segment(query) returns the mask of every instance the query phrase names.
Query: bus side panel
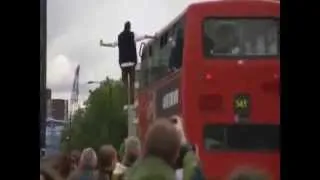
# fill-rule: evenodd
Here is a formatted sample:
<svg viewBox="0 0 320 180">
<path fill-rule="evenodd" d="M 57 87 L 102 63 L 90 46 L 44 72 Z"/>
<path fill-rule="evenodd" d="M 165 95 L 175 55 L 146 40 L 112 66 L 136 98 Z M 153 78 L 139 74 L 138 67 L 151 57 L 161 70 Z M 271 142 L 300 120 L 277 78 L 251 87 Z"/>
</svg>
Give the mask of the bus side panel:
<svg viewBox="0 0 320 180">
<path fill-rule="evenodd" d="M 185 29 L 185 41 L 183 52 L 182 76 L 181 80 L 182 84 L 182 92 L 181 90 L 182 98 L 182 112 L 185 124 L 186 133 L 189 141 L 192 143 L 197 144 L 201 142 L 202 138 L 202 121 L 203 120 L 199 119 L 197 105 L 198 104 L 197 99 L 197 94 L 200 94 L 197 91 L 200 76 L 197 73 L 196 69 L 202 68 L 199 64 L 194 62 L 198 60 L 201 60 L 197 55 L 196 51 L 198 50 L 200 45 L 197 40 L 197 37 L 194 35 L 199 33 L 196 27 L 198 26 L 199 18 L 194 14 L 195 12 L 188 9 L 186 14 Z M 200 157 L 202 152 L 202 148 L 199 149 Z"/>
<path fill-rule="evenodd" d="M 181 89 L 180 72 L 174 74 L 170 74 L 165 78 L 160 80 L 158 84 L 154 84 L 153 86 L 150 86 L 143 90 L 139 91 L 139 108 L 138 106 L 139 112 L 139 136 L 143 142 L 146 133 L 149 126 L 155 119 L 160 118 L 168 118 L 172 116 L 176 115 L 180 116 L 181 112 L 181 94 L 180 96 Z M 172 98 L 172 93 L 177 89 L 179 93 L 178 95 L 178 99 L 177 103 L 171 104 L 169 108 L 163 108 L 163 99 L 169 97 L 169 102 L 174 102 L 176 101 L 171 101 L 173 97 Z"/>
<path fill-rule="evenodd" d="M 203 145 L 203 127 L 205 122 L 211 121 L 211 123 L 218 122 L 214 119 L 209 120 L 212 116 L 200 111 L 199 106 L 199 94 L 206 92 L 202 89 L 206 74 L 206 70 L 213 75 L 213 79 L 219 79 L 219 82 L 214 89 L 207 89 L 208 92 L 215 93 L 223 92 L 222 96 L 227 93 L 232 94 L 232 90 L 228 89 L 221 89 L 220 85 L 224 85 L 233 81 L 228 80 L 228 74 L 233 76 L 237 75 L 227 70 L 223 73 L 212 72 L 212 68 L 204 68 L 207 63 L 202 55 L 202 44 L 201 37 L 202 31 L 201 27 L 204 17 L 209 16 L 229 17 L 242 16 L 240 15 L 251 17 L 275 16 L 279 11 L 279 7 L 274 4 L 260 5 L 265 2 L 257 2 L 240 6 L 241 2 L 229 1 L 229 9 L 224 5 L 210 5 L 210 3 L 205 7 L 196 5 L 189 8 L 186 14 L 185 42 L 183 56 L 182 89 L 182 113 L 185 120 L 185 125 L 189 140 L 193 143 L 199 143 L 199 153 L 200 157 L 204 163 L 204 167 L 206 176 L 210 177 L 214 176 L 224 180 L 236 168 L 242 165 L 249 165 L 264 169 L 272 173 L 273 179 L 279 179 L 279 152 L 269 153 L 262 153 L 256 152 L 248 153 L 206 152 Z M 229 112 L 216 113 L 220 117 L 222 121 L 227 122 L 227 119 L 234 120 L 234 114 Z M 232 109 L 232 98 L 228 96 L 224 100 L 228 101 L 227 109 Z M 278 71 L 277 65 L 273 63 L 268 63 L 271 71 Z M 279 123 L 279 118 L 268 119 L 268 123 Z M 215 70 L 220 71 L 219 63 L 215 63 Z M 275 110 L 271 115 L 274 116 L 280 112 Z M 259 119 L 255 112 L 253 118 Z M 258 123 L 266 123 L 266 121 L 262 121 Z M 232 66 L 226 65 L 227 69 Z M 259 110 L 260 115 L 264 114 Z M 271 104 L 275 102 L 270 100 Z M 209 119 L 201 119 L 207 117 Z M 224 84 L 219 84 L 224 81 Z M 230 121 L 227 123 L 234 123 Z M 214 170 L 219 170 L 219 172 Z"/>
<path fill-rule="evenodd" d="M 148 91 L 146 90 L 143 91 L 139 91 L 138 99 L 139 103 L 138 110 L 138 115 L 139 119 L 138 123 L 139 131 L 138 130 L 140 140 L 141 140 L 143 144 L 144 140 L 144 139 L 148 124 L 147 126 L 148 119 L 147 118 L 148 106 L 150 99 L 148 97 Z"/>
</svg>

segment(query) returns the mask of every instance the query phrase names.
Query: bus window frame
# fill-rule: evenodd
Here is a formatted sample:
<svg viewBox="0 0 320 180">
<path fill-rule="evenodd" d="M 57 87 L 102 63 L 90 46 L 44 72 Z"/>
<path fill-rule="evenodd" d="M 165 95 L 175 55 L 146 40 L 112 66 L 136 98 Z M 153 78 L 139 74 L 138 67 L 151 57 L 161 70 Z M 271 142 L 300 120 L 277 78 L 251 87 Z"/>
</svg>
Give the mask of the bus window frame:
<svg viewBox="0 0 320 180">
<path fill-rule="evenodd" d="M 273 20 L 278 21 L 279 27 L 279 35 L 280 33 L 280 17 L 272 16 L 251 17 L 249 16 L 235 16 L 229 17 L 213 16 L 209 16 L 202 19 L 201 24 L 201 33 L 199 37 L 199 38 L 201 42 L 201 49 L 200 49 L 202 57 L 206 60 L 210 60 L 212 61 L 218 59 L 238 60 L 240 59 L 253 60 L 258 61 L 256 60 L 271 59 L 280 60 L 280 34 L 279 37 L 279 42 L 277 45 L 279 50 L 278 51 L 277 55 L 247 55 L 243 56 L 229 55 L 214 55 L 209 57 L 205 56 L 205 54 L 203 50 L 204 48 L 203 35 L 205 31 L 205 21 L 209 19 L 226 20 L 230 19 L 233 20 L 239 19 L 242 20 Z"/>
<path fill-rule="evenodd" d="M 174 36 L 178 27 L 183 28 L 183 37 L 185 37 L 186 19 L 186 14 L 183 14 L 178 18 L 167 26 L 164 30 L 163 29 L 159 35 L 161 37 L 158 39 L 152 40 L 145 45 L 146 48 L 152 48 L 151 52 L 152 50 L 151 56 L 148 51 L 146 56 L 145 61 L 148 61 L 152 59 L 156 55 L 164 49 L 169 42 L 169 37 L 175 37 L 170 35 L 173 34 Z M 181 68 L 175 72 L 170 72 L 168 71 L 167 75 L 155 80 L 149 82 L 147 79 L 146 83 L 147 82 L 146 84 L 141 84 L 139 88 L 139 90 L 143 91 L 144 90 L 154 86 L 156 83 L 160 83 L 164 81 L 165 79 L 170 78 L 173 74 L 177 74 L 177 72 L 180 72 Z M 150 68 L 148 68 L 148 74 L 150 70 Z M 168 66 L 169 64 L 169 58 L 168 60 Z M 183 26 L 178 26 L 181 24 Z M 148 76 L 150 77 L 150 73 Z M 150 63 L 152 62 L 147 62 Z"/>
<path fill-rule="evenodd" d="M 279 140 L 279 144 L 277 149 L 243 149 L 235 148 L 231 149 L 227 147 L 226 149 L 226 147 L 218 149 L 210 149 L 206 148 L 206 146 L 205 141 L 206 137 L 205 130 L 204 132 L 206 126 L 224 127 L 224 130 L 227 126 L 242 125 L 270 125 L 279 126 L 279 139 L 280 137 L 280 124 L 245 124 L 225 123 L 221 124 L 221 123 L 216 124 L 212 123 L 204 123 L 202 127 L 202 146 L 205 152 L 208 153 L 276 153 L 280 151 L 280 138 Z"/>
<path fill-rule="evenodd" d="M 148 54 L 147 52 L 148 56 L 146 57 L 150 57 L 153 56 L 153 45 L 149 45 L 148 48 Z"/>
<path fill-rule="evenodd" d="M 150 50 L 152 47 L 152 45 L 148 44 L 146 44 L 143 49 L 141 53 L 145 55 L 141 57 L 141 64 L 140 73 L 142 74 L 141 76 L 145 76 L 143 77 L 148 78 L 148 68 L 144 68 L 145 63 L 149 63 L 147 62 L 150 55 Z M 147 86 L 148 86 L 148 82 L 145 78 L 143 81 L 141 77 L 138 80 L 138 81 L 140 85 L 138 89 L 139 90 L 145 89 L 143 88 Z M 147 73 L 147 75 L 145 74 L 143 73 Z"/>
</svg>

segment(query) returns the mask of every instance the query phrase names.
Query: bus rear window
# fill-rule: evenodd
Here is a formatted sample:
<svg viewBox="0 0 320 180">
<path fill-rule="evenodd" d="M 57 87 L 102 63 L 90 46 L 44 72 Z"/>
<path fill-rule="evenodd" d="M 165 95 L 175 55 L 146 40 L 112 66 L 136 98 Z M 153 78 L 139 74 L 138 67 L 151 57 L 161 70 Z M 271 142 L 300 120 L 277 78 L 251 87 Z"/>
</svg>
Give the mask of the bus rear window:
<svg viewBox="0 0 320 180">
<path fill-rule="evenodd" d="M 263 18 L 253 18 L 249 19 L 237 18 L 206 18 L 203 23 L 203 32 L 202 36 L 203 40 L 203 50 L 204 56 L 208 58 L 213 57 L 227 57 L 225 56 L 234 57 L 246 57 L 269 56 L 279 56 L 279 50 L 280 34 L 279 19 Z"/>
<path fill-rule="evenodd" d="M 236 151 L 271 151 L 279 149 L 279 125 L 253 125 L 245 124 L 241 125 L 237 124 L 235 125 L 205 125 L 204 130 L 204 143 L 206 150 L 211 151 L 217 150 Z"/>
</svg>

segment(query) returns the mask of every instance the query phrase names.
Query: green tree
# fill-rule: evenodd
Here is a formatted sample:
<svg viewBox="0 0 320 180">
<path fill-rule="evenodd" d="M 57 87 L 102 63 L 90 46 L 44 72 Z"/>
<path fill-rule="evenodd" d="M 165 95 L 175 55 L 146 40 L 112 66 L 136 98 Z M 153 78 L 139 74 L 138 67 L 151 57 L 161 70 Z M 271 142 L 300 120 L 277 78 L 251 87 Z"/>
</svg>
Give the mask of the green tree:
<svg viewBox="0 0 320 180">
<path fill-rule="evenodd" d="M 80 109 L 74 114 L 71 128 L 66 128 L 63 134 L 62 147 L 64 150 L 73 149 L 81 149 L 87 147 L 99 148 L 102 144 L 111 144 L 118 148 L 123 140 L 127 135 L 127 117 L 126 113 L 123 109 L 123 107 L 126 103 L 126 92 L 121 82 L 109 79 L 107 79 L 96 89 L 90 93 L 89 97 L 85 103 L 86 107 L 84 109 Z"/>
</svg>

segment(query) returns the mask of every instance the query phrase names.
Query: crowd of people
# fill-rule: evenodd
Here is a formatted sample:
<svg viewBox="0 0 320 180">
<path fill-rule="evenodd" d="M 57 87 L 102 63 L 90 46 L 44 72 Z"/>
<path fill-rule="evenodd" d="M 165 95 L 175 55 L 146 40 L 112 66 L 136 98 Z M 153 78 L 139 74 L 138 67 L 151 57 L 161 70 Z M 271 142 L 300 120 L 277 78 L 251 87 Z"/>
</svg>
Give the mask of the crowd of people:
<svg viewBox="0 0 320 180">
<path fill-rule="evenodd" d="M 148 129 L 143 146 L 141 144 L 138 138 L 134 137 L 128 137 L 124 142 L 118 153 L 112 145 L 102 145 L 96 154 L 94 148 L 85 148 L 82 152 L 75 150 L 68 154 L 60 154 L 56 157 L 52 157 L 49 159 L 44 159 L 40 166 L 40 180 L 205 180 L 200 164 L 200 160 L 197 154 L 197 147 L 188 144 L 183 132 L 168 120 L 162 119 L 153 123 Z M 242 171 L 234 174 L 229 178 L 232 180 L 266 180 L 268 179 L 256 172 L 245 173 Z"/>
</svg>

